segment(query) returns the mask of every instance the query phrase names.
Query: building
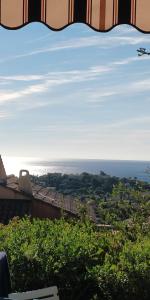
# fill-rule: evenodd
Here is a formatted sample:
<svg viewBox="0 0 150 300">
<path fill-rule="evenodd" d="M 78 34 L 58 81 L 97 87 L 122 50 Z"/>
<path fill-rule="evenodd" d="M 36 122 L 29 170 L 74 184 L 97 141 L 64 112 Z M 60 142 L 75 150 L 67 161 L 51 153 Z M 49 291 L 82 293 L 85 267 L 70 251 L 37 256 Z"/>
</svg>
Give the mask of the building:
<svg viewBox="0 0 150 300">
<path fill-rule="evenodd" d="M 20 170 L 19 178 L 13 175 L 7 176 L 3 162 L 0 155 L 0 223 L 7 224 L 12 218 L 17 216 L 22 217 L 26 215 L 33 217 L 44 218 L 57 219 L 64 215 L 68 217 L 75 218 L 79 217 L 79 202 L 75 199 L 73 197 L 67 196 L 64 197 L 63 195 L 55 191 L 48 188 L 43 187 L 31 182 L 29 172 L 26 170 Z M 95 222 L 95 213 L 93 208 L 91 205 L 87 205 L 87 212 L 91 219 Z"/>
</svg>

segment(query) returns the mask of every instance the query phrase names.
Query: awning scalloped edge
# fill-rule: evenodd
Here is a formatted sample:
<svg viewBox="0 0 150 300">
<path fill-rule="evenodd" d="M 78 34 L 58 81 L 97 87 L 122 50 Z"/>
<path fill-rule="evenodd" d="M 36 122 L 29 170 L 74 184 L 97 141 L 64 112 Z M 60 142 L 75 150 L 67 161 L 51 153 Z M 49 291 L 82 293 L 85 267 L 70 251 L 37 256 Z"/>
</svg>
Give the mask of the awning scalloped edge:
<svg viewBox="0 0 150 300">
<path fill-rule="evenodd" d="M 100 33 L 106 33 L 121 25 L 129 25 L 142 33 L 149 34 L 150 34 L 150 30 L 148 31 L 142 30 L 142 29 L 137 27 L 136 25 L 124 23 L 125 24 L 119 24 L 113 25 L 113 26 L 109 28 L 104 30 L 105 29 L 99 29 L 95 28 L 89 24 L 81 22 L 73 22 L 69 24 L 67 24 L 59 28 L 55 28 L 41 21 L 35 21 L 33 22 L 28 22 L 16 27 L 10 27 L 3 24 L 0 24 L 1 27 L 8 30 L 17 30 L 29 25 L 33 24 L 34 23 L 38 23 L 45 26 L 51 30 L 57 32 L 57 31 L 61 31 L 67 28 L 72 25 L 76 24 L 80 24 L 88 26 L 90 29 Z"/>
</svg>

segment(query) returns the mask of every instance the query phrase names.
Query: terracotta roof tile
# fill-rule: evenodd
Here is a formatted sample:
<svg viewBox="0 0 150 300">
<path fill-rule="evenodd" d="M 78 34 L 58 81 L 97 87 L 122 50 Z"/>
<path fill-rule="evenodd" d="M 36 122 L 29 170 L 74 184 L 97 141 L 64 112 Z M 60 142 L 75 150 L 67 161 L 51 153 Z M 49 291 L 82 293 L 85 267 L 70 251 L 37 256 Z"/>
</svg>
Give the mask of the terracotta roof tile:
<svg viewBox="0 0 150 300">
<path fill-rule="evenodd" d="M 67 211 L 73 214 L 78 215 L 79 212 L 78 207 L 78 201 L 72 197 L 68 196 L 66 197 L 59 193 L 55 191 L 53 191 L 49 188 L 46 188 L 33 183 L 32 184 L 33 198 L 43 201 L 52 205 L 55 207 L 62 208 L 66 211 Z M 20 197 L 25 196 L 25 194 L 19 190 L 18 178 L 13 175 L 7 177 L 7 184 L 6 188 L 8 188 L 20 194 Z M 23 202 L 20 199 L 20 205 L 18 202 L 17 207 L 13 208 L 13 212 L 10 208 L 10 214 L 12 216 L 14 215 L 14 211 L 16 210 L 16 214 L 19 213 L 19 217 L 21 213 L 23 216 L 26 210 L 27 213 L 27 208 L 23 207 L 23 211 L 21 212 L 21 207 Z M 91 207 L 88 211 L 93 220 L 94 220 L 94 213 Z M 8 213 L 7 208 L 6 206 L 4 216 L 6 214 L 5 220 L 6 219 L 8 218 Z M 26 199 L 27 201 L 32 200 L 32 196 L 29 196 L 29 199 Z M 0 220 L 1 220 L 2 214 L 1 212 L 0 216 Z M 14 203 L 11 199 L 11 203 Z M 6 201 L 5 204 L 6 205 Z M 10 205 L 10 201 L 9 204 Z"/>
</svg>

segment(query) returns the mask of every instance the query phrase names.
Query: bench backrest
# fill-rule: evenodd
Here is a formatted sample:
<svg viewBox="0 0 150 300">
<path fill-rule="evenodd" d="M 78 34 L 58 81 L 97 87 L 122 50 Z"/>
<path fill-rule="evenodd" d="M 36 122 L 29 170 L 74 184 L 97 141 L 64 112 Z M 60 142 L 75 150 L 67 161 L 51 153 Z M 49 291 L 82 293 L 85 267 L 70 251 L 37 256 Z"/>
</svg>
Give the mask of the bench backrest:
<svg viewBox="0 0 150 300">
<path fill-rule="evenodd" d="M 19 293 L 15 293 L 9 294 L 9 298 L 13 300 L 30 300 L 34 299 L 47 300 L 59 300 L 58 292 L 58 288 L 55 286 L 53 287 L 52 287 L 36 290 L 30 291 Z"/>
</svg>

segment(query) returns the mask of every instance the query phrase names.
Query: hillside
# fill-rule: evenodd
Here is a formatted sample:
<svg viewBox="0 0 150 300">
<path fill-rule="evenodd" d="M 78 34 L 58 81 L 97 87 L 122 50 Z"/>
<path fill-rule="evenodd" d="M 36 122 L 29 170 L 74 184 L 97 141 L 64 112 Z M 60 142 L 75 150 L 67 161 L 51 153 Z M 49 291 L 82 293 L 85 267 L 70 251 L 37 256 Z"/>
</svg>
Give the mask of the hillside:
<svg viewBox="0 0 150 300">
<path fill-rule="evenodd" d="M 54 173 L 41 176 L 37 177 L 32 177 L 32 181 L 33 181 L 55 190 L 65 195 L 70 195 L 79 199 L 83 203 L 87 202 L 91 204 L 94 208 L 96 212 L 98 223 L 107 224 L 113 224 L 116 222 L 128 220 L 133 219 L 139 217 L 147 222 L 150 215 L 150 184 L 145 182 L 139 181 L 135 178 L 123 178 L 113 177 L 108 175 L 101 171 L 99 175 L 95 175 L 84 173 L 77 175 L 72 174 L 70 175 L 58 173 Z"/>
</svg>

